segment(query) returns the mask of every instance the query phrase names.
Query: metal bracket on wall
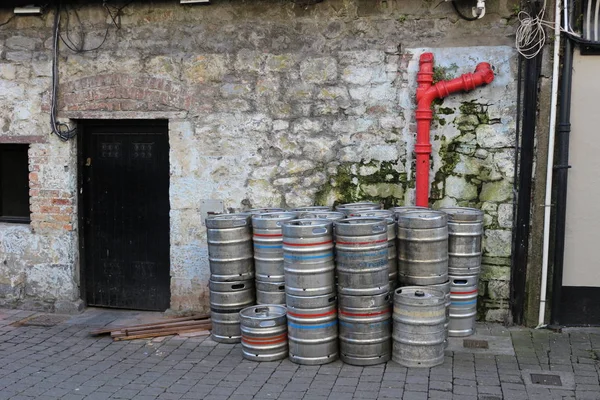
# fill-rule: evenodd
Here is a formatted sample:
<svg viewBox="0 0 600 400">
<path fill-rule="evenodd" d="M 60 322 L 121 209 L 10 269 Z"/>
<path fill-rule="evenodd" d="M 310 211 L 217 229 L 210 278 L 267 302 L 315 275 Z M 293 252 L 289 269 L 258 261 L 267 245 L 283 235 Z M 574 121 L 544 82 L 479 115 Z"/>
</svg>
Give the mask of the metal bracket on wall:
<svg viewBox="0 0 600 400">
<path fill-rule="evenodd" d="M 205 226 L 205 222 L 206 218 L 209 214 L 220 214 L 224 212 L 224 204 L 222 200 L 202 199 L 200 206 L 200 210 L 202 222 L 202 226 Z"/>
</svg>

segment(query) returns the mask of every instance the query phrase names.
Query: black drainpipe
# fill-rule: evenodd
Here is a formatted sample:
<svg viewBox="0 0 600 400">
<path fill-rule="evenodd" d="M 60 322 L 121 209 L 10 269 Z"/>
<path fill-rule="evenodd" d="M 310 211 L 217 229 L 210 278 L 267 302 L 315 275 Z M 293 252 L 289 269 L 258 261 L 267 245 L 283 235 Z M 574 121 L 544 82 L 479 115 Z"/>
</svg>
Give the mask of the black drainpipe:
<svg viewBox="0 0 600 400">
<path fill-rule="evenodd" d="M 568 36 L 564 34 L 564 52 L 561 70 L 561 80 L 559 104 L 556 143 L 556 153 L 554 169 L 555 205 L 555 216 L 553 253 L 553 275 L 551 321 L 551 325 L 558 325 L 560 321 L 561 296 L 562 288 L 565 241 L 565 232 L 567 197 L 567 184 L 569 164 L 569 142 L 571 127 L 570 120 L 573 59 L 573 43 Z"/>
<path fill-rule="evenodd" d="M 520 150 L 517 211 L 516 217 L 512 258 L 510 299 L 513 322 L 520 325 L 523 323 L 528 255 L 528 249 L 530 226 L 532 182 L 534 153 L 534 144 L 538 98 L 538 84 L 541 72 L 541 54 L 533 58 L 525 60 L 524 77 L 525 75 L 524 87 L 521 141 Z M 532 12 L 536 15 L 539 8 L 539 3 L 532 3 Z"/>
</svg>

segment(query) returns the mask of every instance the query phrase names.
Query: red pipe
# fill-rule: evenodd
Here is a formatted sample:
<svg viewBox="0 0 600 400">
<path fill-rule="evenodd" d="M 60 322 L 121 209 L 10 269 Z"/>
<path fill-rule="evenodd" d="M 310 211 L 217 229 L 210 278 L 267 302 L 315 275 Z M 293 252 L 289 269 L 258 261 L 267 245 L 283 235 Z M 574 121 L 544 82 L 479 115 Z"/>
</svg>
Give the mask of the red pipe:
<svg viewBox="0 0 600 400">
<path fill-rule="evenodd" d="M 432 53 L 423 53 L 420 58 L 420 69 L 417 75 L 418 86 L 416 91 L 417 107 L 416 113 L 417 127 L 417 138 L 415 146 L 416 160 L 416 206 L 428 207 L 429 199 L 429 162 L 431 153 L 430 132 L 430 127 L 433 115 L 431 108 L 433 100 L 444 97 L 459 91 L 470 91 L 481 85 L 492 83 L 494 74 L 489 63 L 478 63 L 474 73 L 466 73 L 454 79 L 433 84 L 433 66 L 434 58 Z"/>
</svg>

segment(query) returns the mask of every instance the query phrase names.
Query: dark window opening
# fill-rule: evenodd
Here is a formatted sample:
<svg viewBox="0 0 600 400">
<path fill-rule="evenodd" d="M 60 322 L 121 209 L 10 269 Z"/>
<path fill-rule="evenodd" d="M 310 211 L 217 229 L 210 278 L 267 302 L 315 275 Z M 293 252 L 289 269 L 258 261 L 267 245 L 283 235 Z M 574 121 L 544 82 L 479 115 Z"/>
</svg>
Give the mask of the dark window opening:
<svg viewBox="0 0 600 400">
<path fill-rule="evenodd" d="M 29 196 L 29 184 L 28 151 L 29 145 L 25 144 L 0 144 L 0 222 L 30 223 Z"/>
</svg>

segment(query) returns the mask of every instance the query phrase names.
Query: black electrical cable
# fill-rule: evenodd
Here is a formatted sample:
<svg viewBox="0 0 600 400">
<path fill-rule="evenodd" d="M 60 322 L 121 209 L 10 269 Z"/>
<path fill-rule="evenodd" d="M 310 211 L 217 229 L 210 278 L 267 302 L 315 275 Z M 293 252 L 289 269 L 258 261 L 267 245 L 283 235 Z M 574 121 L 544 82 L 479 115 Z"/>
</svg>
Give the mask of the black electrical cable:
<svg viewBox="0 0 600 400">
<path fill-rule="evenodd" d="M 73 9 L 76 18 L 79 24 L 79 44 L 75 44 L 75 42 L 71 39 L 70 34 L 71 29 L 70 26 L 70 14 L 68 9 L 66 9 L 66 24 L 65 29 L 66 33 L 64 38 L 59 32 L 59 36 L 64 45 L 72 51 L 78 54 L 97 50 L 104 45 L 108 37 L 110 25 L 107 26 L 103 39 L 99 45 L 93 48 L 85 49 L 85 34 L 83 30 L 83 24 L 76 9 Z"/>
<path fill-rule="evenodd" d="M 0 27 L 6 25 L 12 21 L 15 17 L 15 14 L 14 14 L 10 17 L 4 22 L 0 24 Z"/>
<path fill-rule="evenodd" d="M 453 1 L 455 0 L 451 1 L 453 7 L 457 15 L 462 19 L 468 21 L 474 21 L 480 18 L 476 17 L 470 17 L 463 14 L 458 8 L 455 1 Z"/>
<path fill-rule="evenodd" d="M 60 138 L 61 140 L 66 141 L 75 137 L 77 132 L 76 128 L 70 128 L 67 124 L 58 122 L 56 118 L 59 77 L 58 60 L 59 62 L 59 47 L 60 11 L 60 2 L 57 2 L 54 19 L 53 40 L 52 74 L 51 104 L 51 108 L 50 112 L 51 116 L 51 124 L 52 132 Z"/>
</svg>

